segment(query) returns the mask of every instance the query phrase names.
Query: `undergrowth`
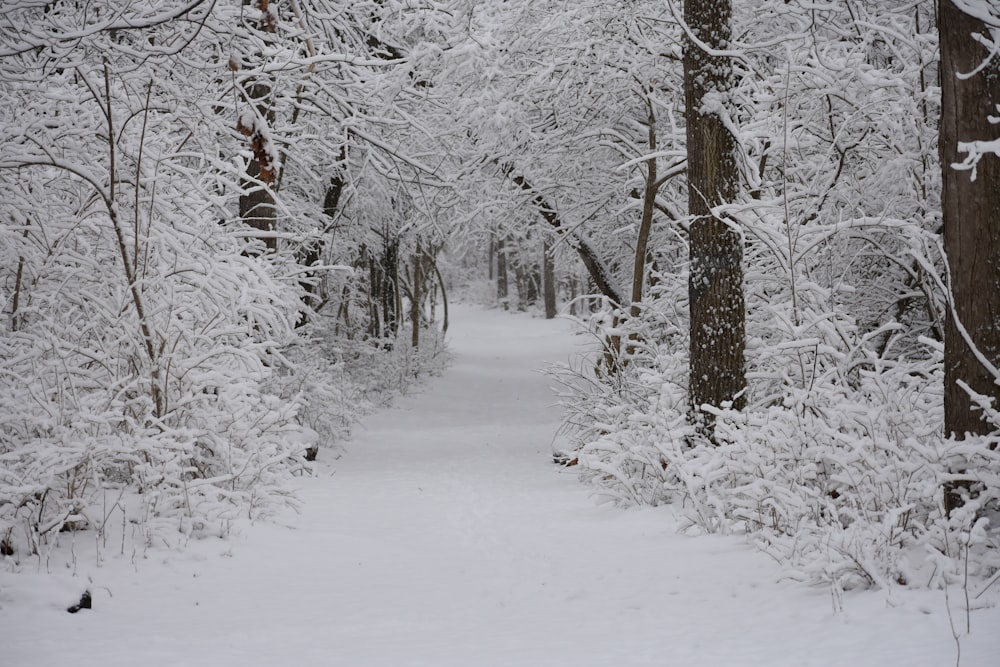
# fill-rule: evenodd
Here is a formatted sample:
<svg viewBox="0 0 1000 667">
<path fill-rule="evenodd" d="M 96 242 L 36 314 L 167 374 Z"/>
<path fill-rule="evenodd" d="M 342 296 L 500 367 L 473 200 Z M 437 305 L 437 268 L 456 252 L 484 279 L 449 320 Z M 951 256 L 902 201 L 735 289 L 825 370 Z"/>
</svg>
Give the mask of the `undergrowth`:
<svg viewBox="0 0 1000 667">
<path fill-rule="evenodd" d="M 674 504 L 686 531 L 744 535 L 782 564 L 788 577 L 841 590 L 859 587 L 943 587 L 966 579 L 986 583 L 1000 571 L 1000 449 L 1000 417 L 983 402 L 995 433 L 958 440 L 942 437 L 942 345 L 925 339 L 923 357 L 881 360 L 865 348 L 865 338 L 848 327 L 840 327 L 837 345 L 814 340 L 803 346 L 783 344 L 779 336 L 758 338 L 747 347 L 751 392 L 746 410 L 716 409 L 715 444 L 700 437 L 690 424 L 687 389 L 687 336 L 683 313 L 662 305 L 647 309 L 639 321 L 604 312 L 583 323 L 601 343 L 616 335 L 624 342 L 613 373 L 585 358 L 575 367 L 552 368 L 566 413 L 564 428 L 573 445 L 566 458 L 578 464 L 581 477 L 606 501 L 625 506 Z M 949 514 L 945 509 L 945 491 L 950 488 L 963 492 L 963 505 Z M 807 378 L 773 372 L 787 366 L 807 369 Z M 808 360 L 800 365 L 802 349 L 807 348 Z"/>
</svg>

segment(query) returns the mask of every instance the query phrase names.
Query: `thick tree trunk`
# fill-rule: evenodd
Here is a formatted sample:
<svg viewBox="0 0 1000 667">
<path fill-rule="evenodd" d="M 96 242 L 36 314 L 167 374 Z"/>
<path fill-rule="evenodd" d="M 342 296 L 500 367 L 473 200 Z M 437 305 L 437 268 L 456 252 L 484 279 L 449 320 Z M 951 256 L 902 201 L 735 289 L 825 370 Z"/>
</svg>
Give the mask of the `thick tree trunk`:
<svg viewBox="0 0 1000 667">
<path fill-rule="evenodd" d="M 971 36 L 975 33 L 987 34 L 986 26 L 980 21 L 956 8 L 952 0 L 942 0 L 939 9 L 942 105 L 939 141 L 939 149 L 943 180 L 942 203 L 945 248 L 949 265 L 953 312 L 945 320 L 945 377 L 944 404 L 946 433 L 962 438 L 967 433 L 980 434 L 992 430 L 958 382 L 963 381 L 978 393 L 993 397 L 996 405 L 1000 405 L 1000 388 L 992 374 L 977 357 L 976 350 L 992 365 L 1000 366 L 1000 155 L 985 154 L 977 165 L 975 179 L 969 171 L 954 169 L 951 165 L 962 162 L 966 156 L 958 150 L 958 143 L 991 140 L 1000 135 L 1000 127 L 988 121 L 989 116 L 996 116 L 1000 97 L 1000 59 Z M 973 72 L 992 56 L 990 64 L 970 77 L 959 76 Z M 963 328 L 971 340 L 967 340 L 959 327 Z"/>
<path fill-rule="evenodd" d="M 741 233 L 711 213 L 713 207 L 735 200 L 740 186 L 736 141 L 716 112 L 706 109 L 706 104 L 717 105 L 733 87 L 732 59 L 711 54 L 689 38 L 684 44 L 684 76 L 688 162 L 688 207 L 692 219 L 689 235 L 690 268 L 689 289 L 690 313 L 690 397 L 693 415 L 700 431 L 711 439 L 714 429 L 714 419 L 700 408 L 706 404 L 718 407 L 730 400 L 739 408 L 746 384 L 744 365 L 745 327 Z M 730 0 L 684 0 L 684 17 L 693 35 L 712 51 L 729 49 L 731 11 Z"/>
<path fill-rule="evenodd" d="M 247 94 L 256 111 L 256 118 L 251 121 L 249 116 L 240 116 L 236 129 L 249 138 L 253 156 L 247 168 L 247 178 L 243 182 L 244 194 L 239 197 L 239 213 L 245 224 L 262 232 L 273 232 L 276 221 L 276 206 L 271 186 L 275 183 L 278 166 L 271 159 L 271 153 L 267 150 L 265 134 L 258 125 L 262 121 L 273 128 L 275 115 L 271 100 L 273 79 L 262 76 L 253 81 L 247 89 Z M 274 34 L 277 28 L 273 14 L 268 12 L 269 0 L 256 0 L 255 5 L 262 13 L 258 28 L 265 36 Z M 261 234 L 267 251 L 272 252 L 277 249 L 277 240 L 272 234 Z M 264 41 L 270 46 L 270 37 Z M 245 0 L 243 4 L 251 4 Z"/>
<path fill-rule="evenodd" d="M 275 229 L 276 215 L 276 209 L 274 197 L 272 191 L 265 186 L 255 183 L 253 179 L 262 179 L 260 164 L 257 159 L 253 159 L 248 166 L 247 171 L 248 179 L 244 181 L 245 194 L 240 196 L 239 201 L 240 217 L 249 227 L 264 232 L 271 232 Z M 268 234 L 263 234 L 262 239 L 267 251 L 274 252 L 277 248 L 277 239 Z"/>
<path fill-rule="evenodd" d="M 543 295 L 545 311 L 545 318 L 550 319 L 555 317 L 557 313 L 557 305 L 554 260 L 552 253 L 553 249 L 548 235 L 543 235 Z"/>
</svg>

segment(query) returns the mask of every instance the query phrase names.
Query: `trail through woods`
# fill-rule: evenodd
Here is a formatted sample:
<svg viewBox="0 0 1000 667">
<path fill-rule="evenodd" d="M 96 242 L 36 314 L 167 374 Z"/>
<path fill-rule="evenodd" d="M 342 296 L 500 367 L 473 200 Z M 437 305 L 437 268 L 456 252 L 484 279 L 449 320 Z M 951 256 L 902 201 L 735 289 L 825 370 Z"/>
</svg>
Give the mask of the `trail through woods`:
<svg viewBox="0 0 1000 667">
<path fill-rule="evenodd" d="M 779 580 L 780 567 L 736 538 L 680 536 L 670 508 L 624 510 L 597 505 L 571 473 L 550 463 L 551 444 L 561 416 L 547 378 L 535 371 L 546 363 L 564 361 L 586 340 L 572 335 L 569 323 L 459 307 L 449 336 L 455 360 L 446 373 L 388 410 L 371 416 L 336 461 L 327 452 L 315 478 L 302 478 L 303 509 L 277 524 L 256 524 L 228 540 L 193 540 L 185 551 L 150 550 L 145 557 L 111 555 L 97 568 L 89 540 L 75 544 L 76 566 L 49 566 L 55 573 L 0 573 L 0 664 L 11 667 L 102 666 L 451 666 L 789 666 L 822 665 L 936 667 L 955 664 L 956 650 L 943 591 L 847 592 L 837 613 L 831 591 Z M 961 637 L 962 666 L 996 667 L 1000 650 L 1000 609 L 973 612 L 971 635 Z M 94 609 L 71 615 L 64 610 L 87 585 L 94 592 Z M 963 635 L 966 619 L 957 588 L 951 593 L 952 620 Z"/>
</svg>

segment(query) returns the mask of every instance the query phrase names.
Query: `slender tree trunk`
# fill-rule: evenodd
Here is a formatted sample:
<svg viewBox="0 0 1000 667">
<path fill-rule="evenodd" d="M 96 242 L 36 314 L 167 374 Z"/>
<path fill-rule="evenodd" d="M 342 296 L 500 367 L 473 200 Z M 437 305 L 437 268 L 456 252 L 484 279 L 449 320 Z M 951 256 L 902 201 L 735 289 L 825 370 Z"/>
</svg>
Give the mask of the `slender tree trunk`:
<svg viewBox="0 0 1000 667">
<path fill-rule="evenodd" d="M 684 46 L 684 77 L 688 163 L 688 207 L 692 219 L 689 235 L 690 268 L 689 289 L 690 315 L 690 397 L 693 417 L 701 432 L 712 439 L 715 419 L 700 409 L 703 404 L 718 406 L 730 401 L 740 408 L 746 383 L 744 365 L 745 329 L 741 233 L 711 212 L 713 207 L 735 200 L 740 186 L 736 141 L 716 112 L 706 111 L 706 102 L 718 104 L 719 96 L 725 98 L 734 85 L 731 58 L 712 55 L 688 37 Z M 731 12 L 730 0 L 684 0 L 684 17 L 693 35 L 712 51 L 729 49 Z"/>
<path fill-rule="evenodd" d="M 524 297 L 522 305 L 523 310 L 525 306 L 532 307 L 536 305 L 541 291 L 541 285 L 542 281 L 540 267 L 532 259 L 532 263 L 524 269 Z"/>
<path fill-rule="evenodd" d="M 384 241 L 383 260 L 383 271 L 381 300 L 384 326 L 383 336 L 393 336 L 397 333 L 399 313 L 398 304 L 399 300 L 398 291 L 399 274 L 398 263 L 398 240 L 393 239 Z"/>
<path fill-rule="evenodd" d="M 338 213 L 341 196 L 345 185 L 345 181 L 341 173 L 337 172 L 330 179 L 323 201 L 323 212 L 325 217 L 332 221 Z M 304 291 L 303 302 L 305 310 L 297 326 L 305 325 L 309 320 L 308 314 L 318 306 L 319 279 L 316 272 L 311 271 L 306 274 L 306 279 L 299 282 Z M 320 263 L 325 245 L 324 239 L 320 236 L 303 247 L 299 255 L 299 263 L 307 267 L 316 265 Z M 343 149 L 341 155 L 345 155 Z"/>
<path fill-rule="evenodd" d="M 446 335 L 449 325 L 449 307 L 447 293 L 445 284 L 443 277 L 437 264 L 436 258 L 430 257 L 431 267 L 435 275 L 441 292 L 443 313 L 442 332 L 442 336 Z"/>
<path fill-rule="evenodd" d="M 422 268 L 421 245 L 418 239 L 413 259 L 413 271 L 411 291 L 411 309 L 410 316 L 412 328 L 411 335 L 411 345 L 413 349 L 417 349 L 419 345 L 420 313 L 420 302 L 422 298 L 422 285 L 423 279 Z"/>
<path fill-rule="evenodd" d="M 550 319 L 555 317 L 557 313 L 557 302 L 554 260 L 552 254 L 553 250 L 551 242 L 547 234 L 543 234 L 543 295 L 545 311 L 545 318 Z"/>
<path fill-rule="evenodd" d="M 501 305 L 506 308 L 506 302 L 509 296 L 508 278 L 506 256 L 504 238 L 498 237 L 495 245 L 496 251 L 497 298 Z"/>
<path fill-rule="evenodd" d="M 657 189 L 657 157 L 651 157 L 646 162 L 646 171 L 645 186 L 639 231 L 634 256 L 632 291 L 631 297 L 632 303 L 630 313 L 631 317 L 636 318 L 640 316 L 640 304 L 642 300 L 645 281 L 645 271 L 648 245 L 653 219 Z M 647 97 L 648 115 L 648 148 L 651 153 L 655 153 L 657 149 L 656 130 L 656 119 L 652 100 Z"/>
<path fill-rule="evenodd" d="M 578 295 L 577 290 L 577 279 L 574 275 L 569 278 L 570 302 L 570 316 L 576 316 L 581 312 L 577 302 Z"/>
<path fill-rule="evenodd" d="M 377 257 L 375 253 L 366 247 L 362 247 L 362 254 L 368 259 L 368 271 L 369 275 L 367 296 L 369 316 L 368 334 L 370 338 L 378 339 L 383 337 L 385 328 L 382 313 L 382 309 L 385 290 L 385 273 L 381 264 L 382 257 Z"/>
<path fill-rule="evenodd" d="M 496 235 L 495 231 L 491 231 L 489 240 L 488 255 L 488 280 L 491 281 L 494 279 L 494 264 L 496 251 L 495 246 L 496 240 Z"/>
</svg>

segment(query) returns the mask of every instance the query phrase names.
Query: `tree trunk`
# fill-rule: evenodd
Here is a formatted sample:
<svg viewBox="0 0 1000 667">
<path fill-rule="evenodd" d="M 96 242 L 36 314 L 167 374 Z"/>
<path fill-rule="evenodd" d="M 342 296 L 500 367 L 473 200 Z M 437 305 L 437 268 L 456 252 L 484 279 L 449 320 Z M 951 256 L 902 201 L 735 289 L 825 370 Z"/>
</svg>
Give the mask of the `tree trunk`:
<svg viewBox="0 0 1000 667">
<path fill-rule="evenodd" d="M 383 336 L 384 325 L 381 311 L 382 299 L 385 289 L 384 283 L 385 277 L 380 263 L 381 259 L 371 250 L 363 246 L 361 250 L 362 256 L 367 259 L 368 267 L 368 292 L 367 296 L 369 316 L 369 320 L 367 333 L 370 338 L 378 339 Z"/>
<path fill-rule="evenodd" d="M 494 268 L 496 235 L 495 231 L 491 231 L 489 240 L 488 255 L 488 280 L 491 281 L 494 279 Z"/>
<path fill-rule="evenodd" d="M 295 326 L 302 326 L 309 321 L 308 313 L 314 310 L 318 305 L 319 278 L 316 272 L 310 270 L 300 284 L 304 290 L 303 299 L 304 312 Z M 338 172 L 331 176 L 324 198 L 323 205 L 323 213 L 330 221 L 334 220 L 338 212 L 340 199 L 345 185 L 344 177 Z M 320 264 L 325 243 L 322 236 L 308 243 L 300 250 L 298 260 L 300 264 L 307 267 Z"/>
<path fill-rule="evenodd" d="M 247 168 L 247 177 L 242 184 L 245 193 L 239 197 L 239 213 L 245 224 L 262 232 L 271 232 L 275 229 L 276 213 L 274 194 L 270 187 L 275 183 L 278 167 L 272 160 L 266 144 L 266 135 L 258 125 L 262 122 L 272 128 L 274 124 L 275 114 L 271 101 L 273 81 L 270 77 L 262 76 L 255 79 L 247 89 L 247 96 L 255 108 L 256 116 L 240 116 L 237 123 L 237 130 L 249 138 L 253 156 Z M 276 31 L 274 15 L 268 12 L 268 0 L 256 0 L 256 6 L 263 13 L 258 28 L 265 35 L 273 35 Z M 262 239 L 268 252 L 274 252 L 277 248 L 277 239 L 269 234 L 263 234 Z M 271 38 L 267 37 L 264 42 L 270 47 Z"/>
<path fill-rule="evenodd" d="M 249 163 L 247 170 L 248 179 L 244 180 L 243 185 L 245 192 L 239 199 L 240 216 L 246 225 L 254 229 L 264 232 L 271 232 L 275 229 L 276 213 L 275 201 L 272 191 L 265 186 L 254 182 L 254 179 L 262 179 L 260 164 L 256 158 Z M 262 239 L 267 251 L 272 252 L 277 249 L 277 239 L 266 233 Z"/>
<path fill-rule="evenodd" d="M 993 430 L 958 382 L 965 382 L 973 391 L 992 398 L 995 406 L 1000 405 L 1000 385 L 983 360 L 995 367 L 1000 365 L 1000 155 L 986 154 L 977 162 L 974 180 L 970 172 L 952 167 L 967 157 L 959 148 L 960 143 L 995 139 L 1000 132 L 987 118 L 996 114 L 1000 98 L 1000 60 L 971 35 L 988 33 L 986 24 L 958 9 L 952 0 L 941 0 L 939 10 L 942 97 L 939 148 L 943 184 L 942 197 L 944 244 L 949 267 L 951 312 L 945 319 L 944 433 L 962 440 L 968 434 L 984 434 Z M 969 484 L 955 483 L 947 486 L 944 503 L 949 512 L 962 503 L 961 492 Z"/>
<path fill-rule="evenodd" d="M 499 236 L 495 244 L 497 261 L 496 264 L 497 288 L 497 297 L 499 302 L 502 307 L 506 308 L 506 302 L 509 296 L 506 256 L 504 239 Z"/>
<path fill-rule="evenodd" d="M 550 319 L 555 317 L 557 313 L 557 305 L 554 262 L 552 245 L 548 235 L 543 235 L 543 295 L 545 311 L 545 318 Z"/>
<path fill-rule="evenodd" d="M 449 307 L 445 283 L 439 268 L 435 257 L 431 256 L 430 258 L 431 267 L 435 275 L 441 292 L 443 312 L 442 336 L 446 335 L 449 325 Z"/>
<path fill-rule="evenodd" d="M 634 257 L 632 291 L 631 298 L 632 302 L 630 314 L 633 319 L 639 317 L 645 282 L 645 271 L 648 245 L 653 218 L 657 189 L 657 157 L 650 157 L 646 162 L 645 190 L 643 196 L 643 204 L 639 229 Z M 657 149 L 656 132 L 656 118 L 652 100 L 647 98 L 648 113 L 647 126 L 648 136 L 647 140 L 650 153 L 655 153 Z"/>
<path fill-rule="evenodd" d="M 577 300 L 578 296 L 577 289 L 577 280 L 576 276 L 571 276 L 569 280 L 570 300 L 570 315 L 575 317 L 583 311 L 578 304 Z"/>
<path fill-rule="evenodd" d="M 692 219 L 689 234 L 690 269 L 689 286 L 690 318 L 690 398 L 693 418 L 701 433 L 710 439 L 714 435 L 714 418 L 700 409 L 702 405 L 720 406 L 731 400 L 738 409 L 743 403 L 743 391 L 746 385 L 744 363 L 745 331 L 741 234 L 711 212 L 713 207 L 735 200 L 740 186 L 736 141 L 716 112 L 705 111 L 706 98 L 724 96 L 733 88 L 733 71 L 731 58 L 714 56 L 689 38 L 684 43 L 684 77 L 688 163 L 688 209 Z M 731 11 L 730 0 L 684 0 L 684 17 L 693 35 L 711 50 L 729 49 Z"/>
<path fill-rule="evenodd" d="M 398 291 L 399 274 L 398 267 L 398 240 L 390 237 L 387 229 L 383 242 L 381 262 L 381 273 L 378 297 L 381 309 L 382 321 L 382 337 L 395 337 L 398 327 L 399 300 Z"/>
<path fill-rule="evenodd" d="M 421 244 L 417 240 L 416 249 L 413 258 L 413 272 L 411 290 L 411 309 L 410 316 L 412 328 L 411 333 L 411 345 L 414 350 L 418 349 L 419 343 L 420 315 L 420 302 L 422 298 L 422 284 L 423 280 L 422 269 Z"/>
<path fill-rule="evenodd" d="M 968 394 L 956 383 L 961 379 L 978 393 L 993 397 L 1000 405 L 1000 390 L 993 376 L 977 358 L 969 342 L 994 366 L 1000 365 L 1000 156 L 985 154 L 977 166 L 975 181 L 968 171 L 955 170 L 951 165 L 962 162 L 966 155 L 958 151 L 958 142 L 984 141 L 998 137 L 1000 129 L 989 122 L 988 117 L 996 114 L 1000 98 L 1000 61 L 993 53 L 991 64 L 967 79 L 955 75 L 971 73 L 992 55 L 972 37 L 973 33 L 988 34 L 985 24 L 955 7 L 953 0 L 941 0 L 939 14 L 942 102 L 939 149 L 943 180 L 942 203 L 945 248 L 949 264 L 953 314 L 946 318 L 945 343 L 945 430 L 960 438 L 966 433 L 984 433 L 991 430 L 979 411 L 972 408 Z M 958 325 L 965 329 L 971 341 L 966 341 Z"/>
</svg>

